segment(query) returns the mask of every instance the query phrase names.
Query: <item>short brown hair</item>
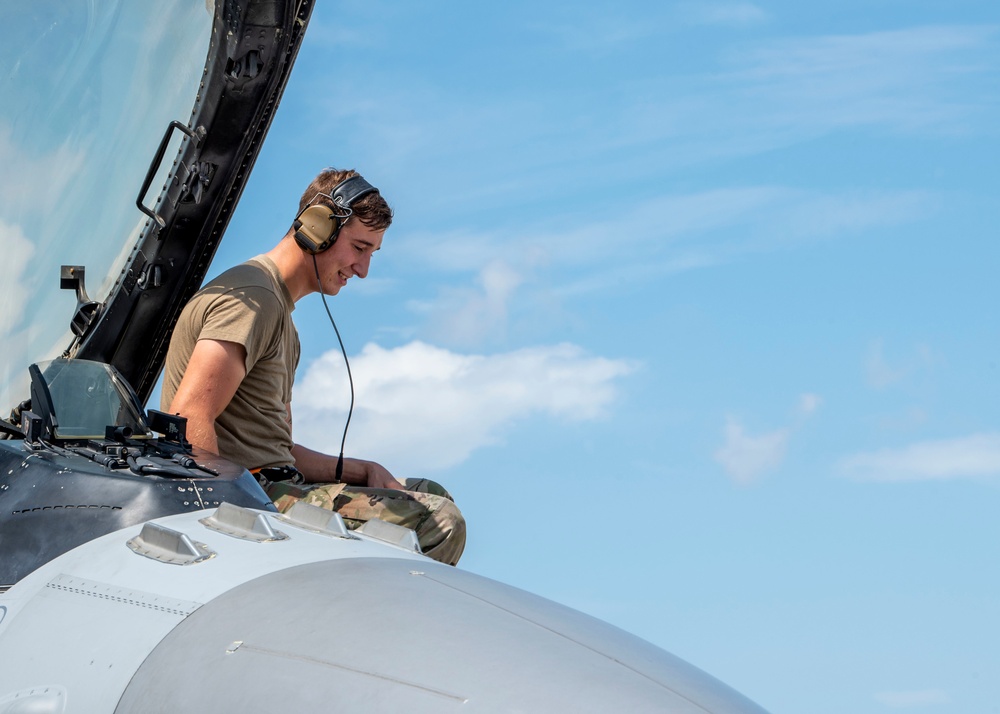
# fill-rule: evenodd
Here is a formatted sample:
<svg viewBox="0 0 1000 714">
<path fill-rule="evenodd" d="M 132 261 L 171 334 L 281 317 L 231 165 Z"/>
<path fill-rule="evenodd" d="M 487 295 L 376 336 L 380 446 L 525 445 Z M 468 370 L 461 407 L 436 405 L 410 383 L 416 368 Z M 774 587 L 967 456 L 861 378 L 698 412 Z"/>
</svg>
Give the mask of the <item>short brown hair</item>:
<svg viewBox="0 0 1000 714">
<path fill-rule="evenodd" d="M 337 185 L 349 178 L 361 175 L 356 171 L 327 168 L 313 180 L 301 197 L 299 207 L 299 214 L 311 205 L 325 205 L 333 207 L 332 201 L 329 197 Z M 365 195 L 356 200 L 351 207 L 354 216 L 364 225 L 375 230 L 385 231 L 391 223 L 393 216 L 392 211 L 385 199 L 376 191 Z"/>
</svg>

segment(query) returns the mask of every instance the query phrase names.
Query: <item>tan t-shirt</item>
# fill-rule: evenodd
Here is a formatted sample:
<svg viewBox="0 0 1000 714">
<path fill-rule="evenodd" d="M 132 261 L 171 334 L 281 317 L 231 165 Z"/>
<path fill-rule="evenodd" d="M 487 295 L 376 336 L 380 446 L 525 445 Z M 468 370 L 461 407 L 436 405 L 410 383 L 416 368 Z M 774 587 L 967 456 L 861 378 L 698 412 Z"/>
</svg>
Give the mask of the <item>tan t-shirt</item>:
<svg viewBox="0 0 1000 714">
<path fill-rule="evenodd" d="M 230 403 L 215 423 L 220 455 L 249 469 L 293 464 L 291 450 L 293 443 L 286 407 L 291 400 L 293 381 L 300 354 L 298 335 L 291 318 L 294 302 L 273 261 L 262 255 L 227 271 L 204 286 L 185 307 L 173 333 L 165 364 L 161 409 L 168 412 L 197 340 L 208 339 L 235 342 L 246 348 L 246 375 Z"/>
</svg>

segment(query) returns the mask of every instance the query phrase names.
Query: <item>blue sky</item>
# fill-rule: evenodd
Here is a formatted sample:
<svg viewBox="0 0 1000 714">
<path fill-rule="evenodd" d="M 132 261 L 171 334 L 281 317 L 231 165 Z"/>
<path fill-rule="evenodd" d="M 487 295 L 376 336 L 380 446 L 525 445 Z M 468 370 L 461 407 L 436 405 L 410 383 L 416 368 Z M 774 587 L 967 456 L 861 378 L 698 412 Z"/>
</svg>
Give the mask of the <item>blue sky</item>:
<svg viewBox="0 0 1000 714">
<path fill-rule="evenodd" d="M 993 2 L 846 2 L 832 4 L 773 2 L 496 4 L 320 2 L 285 97 L 213 272 L 267 249 L 286 231 L 305 183 L 324 165 L 357 168 L 389 198 L 397 216 L 365 282 L 355 281 L 330 303 L 352 359 L 358 399 L 347 452 L 381 461 L 398 476 L 427 475 L 448 485 L 469 520 L 470 538 L 462 567 L 552 597 L 630 630 L 711 672 L 776 714 L 983 713 L 1000 711 L 1000 577 L 997 562 L 1000 449 L 997 310 L 1000 12 Z M 304 350 L 294 401 L 298 436 L 312 446 L 335 450 L 346 413 L 345 376 L 332 330 L 315 295 L 295 310 Z"/>
</svg>

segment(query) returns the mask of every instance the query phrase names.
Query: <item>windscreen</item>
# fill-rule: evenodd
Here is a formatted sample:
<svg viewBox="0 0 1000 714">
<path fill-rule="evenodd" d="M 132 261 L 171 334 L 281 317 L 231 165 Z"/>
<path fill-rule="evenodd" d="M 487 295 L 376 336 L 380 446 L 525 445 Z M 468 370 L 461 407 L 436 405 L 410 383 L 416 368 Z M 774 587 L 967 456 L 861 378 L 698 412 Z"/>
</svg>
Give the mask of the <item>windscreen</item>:
<svg viewBox="0 0 1000 714">
<path fill-rule="evenodd" d="M 59 355 L 70 343 L 69 325 L 77 303 L 73 291 L 60 291 L 60 265 L 85 265 L 87 290 L 91 299 L 104 301 L 146 219 L 135 206 L 135 200 L 160 141 L 171 120 L 187 123 L 198 91 L 211 37 L 212 13 L 203 0 L 159 0 L 155 2 L 48 0 L 41 2 L 7 2 L 0 4 L 0 417 L 28 395 L 28 364 Z M 146 205 L 154 204 L 167 169 L 155 178 Z"/>
<path fill-rule="evenodd" d="M 61 359 L 37 364 L 46 385 L 57 424 L 54 435 L 58 439 L 104 439 L 107 427 L 126 427 L 134 437 L 148 436 L 148 430 L 134 394 L 115 369 L 106 364 L 84 360 L 70 360 Z"/>
</svg>

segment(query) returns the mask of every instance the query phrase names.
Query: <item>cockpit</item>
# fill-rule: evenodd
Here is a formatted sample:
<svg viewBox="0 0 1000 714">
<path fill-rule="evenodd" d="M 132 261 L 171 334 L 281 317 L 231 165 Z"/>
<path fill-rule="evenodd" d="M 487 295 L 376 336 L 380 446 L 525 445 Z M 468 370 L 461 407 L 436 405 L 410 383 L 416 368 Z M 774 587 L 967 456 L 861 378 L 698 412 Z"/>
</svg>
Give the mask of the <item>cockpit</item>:
<svg viewBox="0 0 1000 714">
<path fill-rule="evenodd" d="M 99 362 L 75 359 L 58 359 L 30 365 L 30 397 L 15 410 L 21 430 L 6 425 L 0 441 L 0 537 L 4 552 L 0 564 L 0 590 L 7 587 L 51 559 L 95 537 L 154 517 L 220 506 L 221 502 L 267 510 L 275 508 L 248 471 L 215 455 L 192 449 L 186 440 L 184 418 L 152 410 L 144 412 L 134 392 L 113 366 Z"/>
</svg>

